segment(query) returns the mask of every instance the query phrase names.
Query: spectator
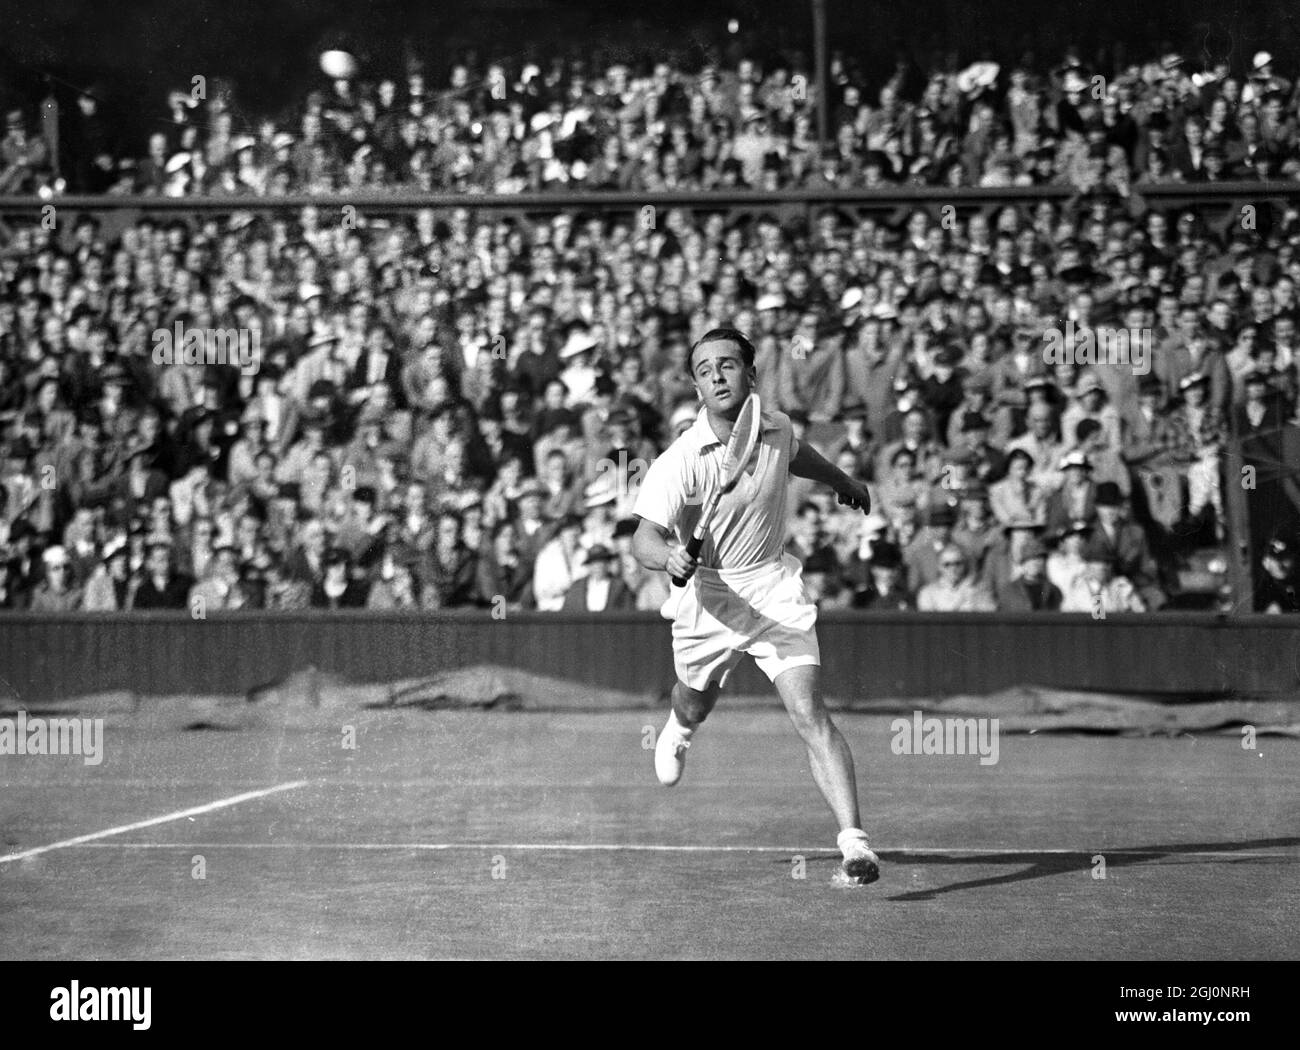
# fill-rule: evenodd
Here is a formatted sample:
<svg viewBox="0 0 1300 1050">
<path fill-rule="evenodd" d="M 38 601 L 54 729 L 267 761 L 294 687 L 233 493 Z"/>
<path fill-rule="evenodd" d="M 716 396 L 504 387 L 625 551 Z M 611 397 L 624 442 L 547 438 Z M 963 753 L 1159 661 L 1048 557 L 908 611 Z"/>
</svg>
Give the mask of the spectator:
<svg viewBox="0 0 1300 1050">
<path fill-rule="evenodd" d="M 515 611 L 532 606 L 532 564 L 522 556 L 518 540 L 518 529 L 514 522 L 506 519 L 497 522 L 493 530 L 490 549 L 479 563 L 478 592 L 482 599 L 492 604 L 495 613 L 498 601 L 503 603 L 503 611 Z"/>
<path fill-rule="evenodd" d="M 394 559 L 391 554 L 386 554 L 379 567 L 378 577 L 371 585 L 367 594 L 365 605 L 367 609 L 386 611 L 398 610 L 411 611 L 421 608 L 415 576 L 409 563 Z"/>
<path fill-rule="evenodd" d="M 537 555 L 533 578 L 533 588 L 538 610 L 559 611 L 570 589 L 587 571 L 582 559 L 579 541 L 582 535 L 583 519 L 574 513 L 560 520 L 555 537 L 544 544 Z"/>
<path fill-rule="evenodd" d="M 344 549 L 332 548 L 326 553 L 324 561 L 324 577 L 313 587 L 310 602 L 312 608 L 334 610 L 348 608 L 365 608 L 368 595 L 368 588 L 365 582 L 352 576 L 350 557 Z"/>
<path fill-rule="evenodd" d="M 29 135 L 22 110 L 12 110 L 7 113 L 5 135 L 0 140 L 0 194 L 6 195 L 32 193 L 49 181 L 49 151 L 43 137 Z"/>
<path fill-rule="evenodd" d="M 1262 585 L 1257 588 L 1255 594 L 1255 611 L 1272 614 L 1300 612 L 1300 582 L 1297 578 L 1295 553 L 1292 544 L 1281 538 L 1275 538 L 1269 542 L 1262 556 Z"/>
<path fill-rule="evenodd" d="M 635 596 L 624 581 L 612 571 L 618 559 L 612 550 L 597 543 L 587 550 L 584 565 L 587 573 L 573 582 L 565 593 L 561 607 L 565 612 L 586 612 L 627 611 L 636 608 Z"/>
<path fill-rule="evenodd" d="M 1084 451 L 1075 450 L 1062 457 L 1059 465 L 1066 478 L 1061 487 L 1048 498 L 1046 506 L 1046 525 L 1049 532 L 1060 532 L 1068 523 L 1080 520 L 1089 521 L 1094 515 L 1096 485 L 1092 477 L 1092 461 Z"/>
<path fill-rule="evenodd" d="M 1022 525 L 1043 526 L 1046 522 L 1046 507 L 1048 495 L 1033 476 L 1036 464 L 1032 454 L 1022 447 L 1012 448 L 1007 458 L 1007 476 L 993 485 L 988 492 L 993 516 L 1001 525 Z"/>
<path fill-rule="evenodd" d="M 922 519 L 922 527 L 911 542 L 902 544 L 903 557 L 907 570 L 908 586 L 917 594 L 925 586 L 944 576 L 942 565 L 945 550 L 951 545 L 952 534 L 956 519 L 953 510 L 945 505 L 928 507 Z M 963 567 L 965 572 L 965 552 L 962 551 Z"/>
<path fill-rule="evenodd" d="M 81 607 L 83 591 L 72 578 L 72 567 L 66 548 L 57 545 L 47 548 L 41 556 L 45 579 L 35 587 L 29 606 L 32 612 L 52 613 L 74 611 Z"/>
<path fill-rule="evenodd" d="M 1093 542 L 1114 554 L 1117 574 L 1131 580 L 1148 610 L 1157 610 L 1165 604 L 1166 598 L 1159 584 L 1157 565 L 1151 553 L 1144 531 L 1129 519 L 1127 501 L 1117 486 L 1109 482 L 1104 482 L 1097 486 L 1095 501 L 1096 521 L 1092 535 Z"/>
<path fill-rule="evenodd" d="M 437 515 L 433 544 L 420 557 L 416 568 L 422 607 L 428 610 L 466 607 L 482 603 L 477 589 L 479 573 L 479 554 L 463 542 L 461 514 L 448 506 Z"/>
<path fill-rule="evenodd" d="M 1088 612 L 1098 619 L 1110 612 L 1147 612 L 1145 604 L 1131 581 L 1115 572 L 1116 560 L 1115 554 L 1093 534 L 1082 548 L 1081 555 L 1085 565 L 1083 572 L 1077 574 L 1069 588 L 1065 591 L 1061 605 L 1061 612 Z"/>
<path fill-rule="evenodd" d="M 870 559 L 866 563 L 869 576 L 866 586 L 858 589 L 854 592 L 851 603 L 854 608 L 881 611 L 904 611 L 914 609 L 916 605 L 903 582 L 904 567 L 901 553 L 896 545 L 888 541 L 881 541 L 872 547 Z"/>
<path fill-rule="evenodd" d="M 1041 541 L 1031 535 L 1020 548 L 1017 569 L 1014 576 L 998 590 L 997 603 L 1000 612 L 1022 612 L 1059 611 L 1063 598 L 1061 591 L 1052 583 L 1046 572 L 1047 552 Z"/>
<path fill-rule="evenodd" d="M 1083 554 L 1092 526 L 1087 520 L 1073 520 L 1054 532 L 1057 548 L 1048 555 L 1047 572 L 1051 583 L 1062 592 L 1063 598 L 1073 590 L 1076 579 L 1084 572 L 1087 564 Z"/>
<path fill-rule="evenodd" d="M 150 537 L 145 542 L 146 555 L 143 574 L 138 579 L 129 599 L 129 608 L 139 610 L 164 609 L 184 609 L 193 581 L 173 568 L 173 546 L 169 539 L 161 537 Z"/>
<path fill-rule="evenodd" d="M 991 612 L 997 609 L 992 598 L 969 570 L 968 560 L 961 548 L 954 543 L 945 543 L 940 550 L 938 560 L 939 573 L 937 578 L 921 587 L 917 596 L 917 607 L 920 611 L 947 612 Z"/>
</svg>

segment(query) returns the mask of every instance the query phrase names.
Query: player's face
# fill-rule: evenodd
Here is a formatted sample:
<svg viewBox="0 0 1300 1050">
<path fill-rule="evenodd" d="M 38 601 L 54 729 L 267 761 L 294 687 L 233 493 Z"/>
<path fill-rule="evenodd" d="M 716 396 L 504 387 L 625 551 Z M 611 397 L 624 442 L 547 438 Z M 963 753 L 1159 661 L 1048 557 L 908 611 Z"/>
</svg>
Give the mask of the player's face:
<svg viewBox="0 0 1300 1050">
<path fill-rule="evenodd" d="M 716 340 L 702 345 L 696 350 L 692 359 L 692 377 L 707 409 L 716 415 L 732 419 L 737 415 L 754 382 L 754 368 L 746 368 L 740 347 L 729 340 Z"/>
</svg>

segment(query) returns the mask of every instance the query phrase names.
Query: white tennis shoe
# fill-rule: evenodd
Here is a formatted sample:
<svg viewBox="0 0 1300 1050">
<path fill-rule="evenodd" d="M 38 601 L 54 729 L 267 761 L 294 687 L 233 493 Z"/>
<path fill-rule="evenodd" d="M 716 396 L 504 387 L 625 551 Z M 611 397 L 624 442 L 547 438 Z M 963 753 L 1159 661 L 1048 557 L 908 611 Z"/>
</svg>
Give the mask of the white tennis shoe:
<svg viewBox="0 0 1300 1050">
<path fill-rule="evenodd" d="M 879 857 L 869 846 L 865 835 L 851 836 L 847 833 L 841 837 L 840 845 L 843 856 L 842 862 L 833 880 L 842 885 L 867 885 L 876 881 L 879 877 Z"/>
<path fill-rule="evenodd" d="M 655 749 L 655 770 L 660 783 L 665 786 L 672 786 L 678 783 L 684 771 L 686 750 L 690 747 L 690 741 L 681 736 L 677 728 L 675 719 L 670 717 L 669 722 L 659 734 Z"/>
</svg>

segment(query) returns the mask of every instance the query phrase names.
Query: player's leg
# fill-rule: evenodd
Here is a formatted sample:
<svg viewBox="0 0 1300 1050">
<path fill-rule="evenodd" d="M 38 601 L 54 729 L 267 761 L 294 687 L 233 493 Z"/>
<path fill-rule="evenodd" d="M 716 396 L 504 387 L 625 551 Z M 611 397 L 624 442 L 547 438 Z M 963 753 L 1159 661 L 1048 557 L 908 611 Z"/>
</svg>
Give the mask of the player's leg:
<svg viewBox="0 0 1300 1050">
<path fill-rule="evenodd" d="M 678 725 L 693 731 L 706 719 L 716 704 L 720 690 L 718 682 L 710 682 L 706 688 L 702 690 L 692 688 L 679 680 L 672 691 L 672 713 Z"/>
<path fill-rule="evenodd" d="M 814 779 L 831 809 L 839 826 L 838 844 L 844 857 L 843 872 L 849 880 L 867 884 L 878 877 L 878 858 L 868 845 L 867 836 L 861 828 L 854 765 L 849 745 L 831 718 L 820 693 L 820 667 L 815 664 L 802 664 L 788 668 L 775 676 L 773 682 L 798 733 L 805 743 Z"/>
<path fill-rule="evenodd" d="M 685 755 L 694 732 L 707 717 L 717 702 L 720 688 L 718 681 L 711 681 L 702 689 L 695 689 L 678 680 L 672 692 L 672 708 L 668 719 L 656 742 L 655 763 L 657 777 L 664 786 L 674 786 L 680 779 L 684 769 Z"/>
<path fill-rule="evenodd" d="M 796 729 L 806 746 L 814 779 L 830 807 L 841 830 L 859 827 L 859 814 L 854 765 L 849 746 L 832 720 L 820 695 L 820 667 L 811 663 L 786 669 L 775 678 L 774 684 Z"/>
<path fill-rule="evenodd" d="M 709 715 L 717 701 L 720 688 L 744 654 L 735 647 L 737 639 L 735 632 L 700 605 L 699 583 L 686 587 L 674 624 L 673 639 L 674 668 L 677 681 L 672 694 L 672 710 L 656 744 L 655 763 L 657 777 L 664 786 L 672 786 L 680 780 L 684 769 L 686 751 L 696 730 Z"/>
</svg>

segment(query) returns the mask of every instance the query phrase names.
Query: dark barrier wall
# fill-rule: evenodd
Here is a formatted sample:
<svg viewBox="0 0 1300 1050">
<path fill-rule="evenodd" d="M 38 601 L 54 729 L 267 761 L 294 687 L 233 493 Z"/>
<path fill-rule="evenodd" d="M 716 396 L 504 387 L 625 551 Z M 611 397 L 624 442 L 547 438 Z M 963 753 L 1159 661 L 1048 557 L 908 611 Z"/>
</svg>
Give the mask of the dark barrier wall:
<svg viewBox="0 0 1300 1050">
<path fill-rule="evenodd" d="M 145 693 L 239 693 L 310 665 L 356 681 L 381 681 L 427 675 L 480 663 L 492 663 L 656 697 L 673 682 L 669 624 L 652 613 L 600 617 L 520 612 L 496 621 L 486 613 L 394 614 L 361 613 L 233 613 L 196 621 L 182 614 L 0 615 L 0 676 L 25 704 L 119 688 Z M 1300 618 L 1259 616 L 1217 618 L 1194 614 L 1112 616 L 1103 621 L 1067 614 L 1024 616 L 827 613 L 818 625 L 827 694 L 848 699 L 986 692 L 1018 684 L 1182 695 L 1227 692 L 1286 693 L 1300 687 Z M 766 681 L 748 660 L 732 681 L 737 691 L 767 691 Z"/>
</svg>

